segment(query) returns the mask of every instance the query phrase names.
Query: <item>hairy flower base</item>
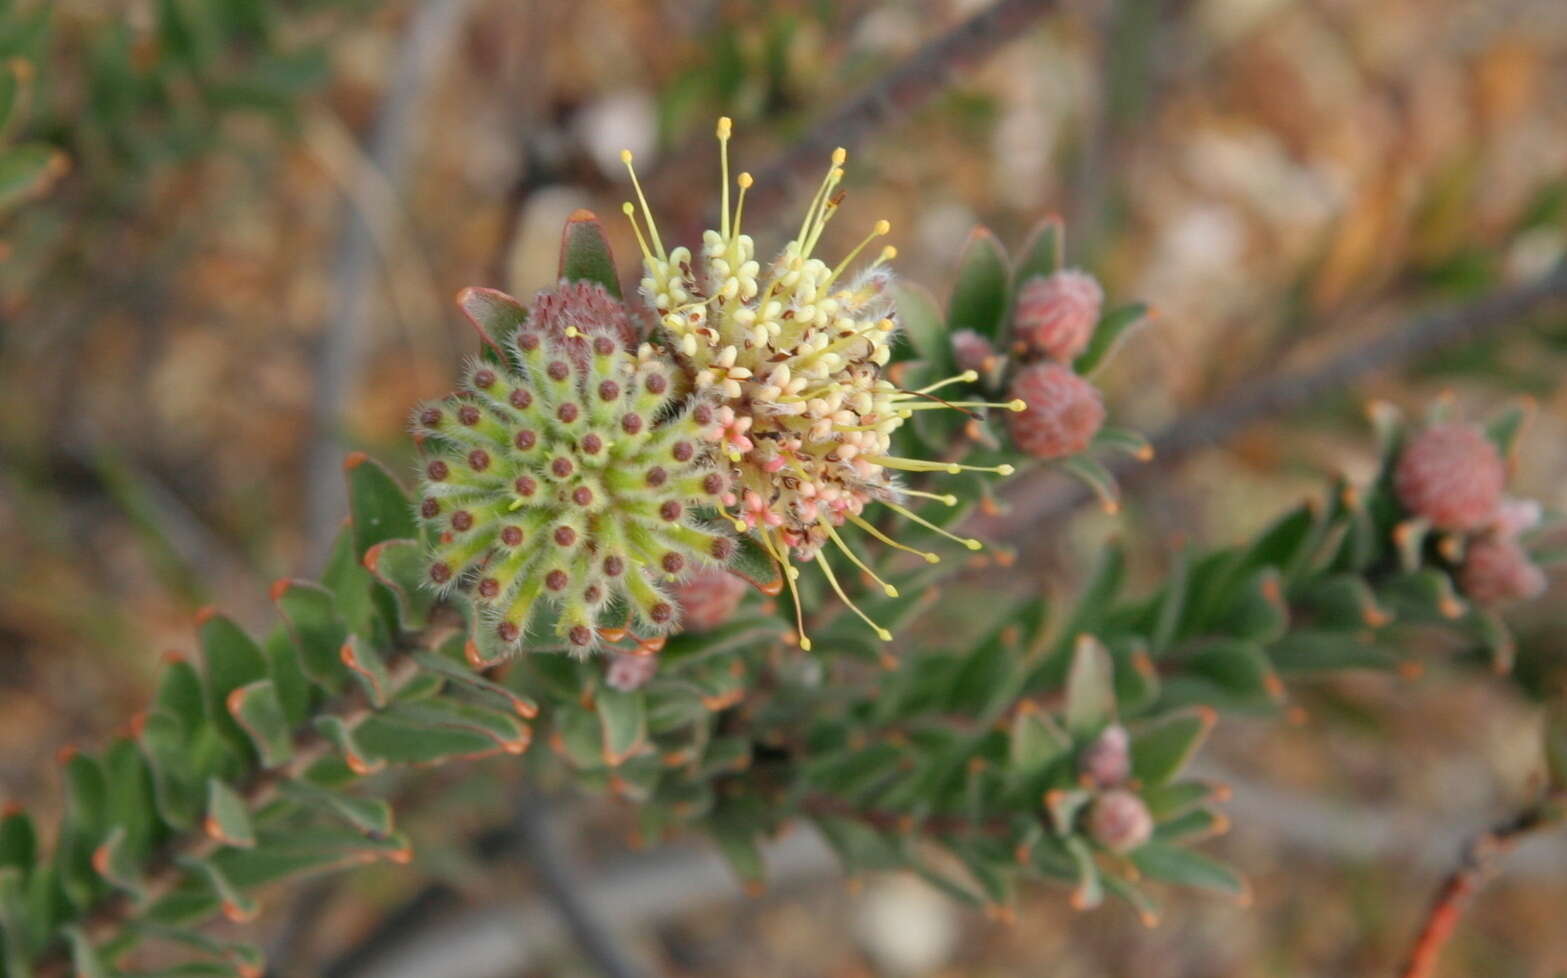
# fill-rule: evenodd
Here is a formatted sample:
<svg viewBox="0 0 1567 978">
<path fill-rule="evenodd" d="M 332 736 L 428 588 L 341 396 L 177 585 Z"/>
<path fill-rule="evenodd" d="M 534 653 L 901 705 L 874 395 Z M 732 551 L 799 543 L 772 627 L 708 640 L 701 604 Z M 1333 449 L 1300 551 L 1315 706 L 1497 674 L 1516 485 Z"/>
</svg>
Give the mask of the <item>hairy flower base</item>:
<svg viewBox="0 0 1567 978">
<path fill-rule="evenodd" d="M 892 594 L 837 530 L 849 523 L 893 546 L 936 561 L 936 555 L 895 543 L 861 516 L 868 505 L 877 502 L 973 549 L 980 544 L 931 525 L 900 504 L 908 496 L 924 496 L 953 504 L 953 498 L 908 490 L 897 479 L 900 472 L 959 472 L 970 466 L 891 455 L 891 436 L 916 410 L 999 406 L 1019 411 L 1023 405 L 954 404 L 931 395 L 947 382 L 975 379 L 972 372 L 920 391 L 902 391 L 881 374 L 890 357 L 896 315 L 886 263 L 896 252 L 890 247 L 858 275 L 844 274 L 862 250 L 891 227 L 883 220 L 841 261 L 832 267 L 813 254 L 824 230 L 840 205 L 845 152 L 839 148 L 797 234 L 769 264 L 758 262 L 752 237 L 741 232 L 745 193 L 752 183 L 749 173 L 738 175 L 739 197 L 731 211 L 728 171 L 729 119 L 717 125 L 723 171 L 721 227 L 706 232 L 698 254 L 682 246 L 666 251 L 638 184 L 642 221 L 633 203 L 623 205 L 643 249 L 645 273 L 641 286 L 679 365 L 689 374 L 699 395 L 716 397 L 721 408 L 705 435 L 726 465 L 734 488 L 724 500 L 725 512 L 737 529 L 750 531 L 781 566 L 795 600 L 802 647 L 808 650 L 791 558 L 816 562 L 836 593 L 884 640 L 892 636 L 852 604 L 822 552 L 830 547 Z M 1012 466 L 1002 465 L 978 470 L 1009 474 Z"/>
<path fill-rule="evenodd" d="M 665 634 L 677 624 L 678 608 L 667 587 L 701 565 L 725 563 L 733 553 L 733 539 L 698 515 L 730 492 L 726 475 L 708 465 L 702 434 L 711 423 L 714 408 L 700 399 L 673 405 L 669 366 L 627 352 L 619 317 L 563 317 L 562 307 L 595 310 L 614 301 L 595 286 L 597 293 L 572 295 L 570 288 L 540 295 L 529 323 L 507 343 L 505 367 L 474 361 L 456 395 L 417 409 L 413 425 L 426 453 L 419 512 L 433 545 L 428 580 L 440 590 L 468 586 L 503 643 L 518 646 L 542 603 L 558 609 L 557 635 L 582 650 L 597 645 L 599 629 L 632 625 L 645 634 Z"/>
</svg>

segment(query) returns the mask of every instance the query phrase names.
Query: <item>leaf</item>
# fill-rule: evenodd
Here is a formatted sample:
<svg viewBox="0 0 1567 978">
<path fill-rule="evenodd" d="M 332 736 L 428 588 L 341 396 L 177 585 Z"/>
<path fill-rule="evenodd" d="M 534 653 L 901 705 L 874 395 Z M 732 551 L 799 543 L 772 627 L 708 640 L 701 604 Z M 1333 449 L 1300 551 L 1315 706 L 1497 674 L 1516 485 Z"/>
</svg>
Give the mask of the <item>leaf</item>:
<svg viewBox="0 0 1567 978">
<path fill-rule="evenodd" d="M 1120 492 L 1118 480 L 1110 469 L 1098 460 L 1086 455 L 1081 454 L 1058 459 L 1056 464 L 1064 471 L 1081 481 L 1095 496 L 1104 512 L 1112 514 L 1120 510 Z"/>
<path fill-rule="evenodd" d="M 465 316 L 475 328 L 489 352 L 496 357 L 504 357 L 504 343 L 527 319 L 527 309 L 513 297 L 495 289 L 471 287 L 459 291 L 456 302 Z"/>
<path fill-rule="evenodd" d="M 1098 323 L 1087 348 L 1073 363 L 1073 370 L 1082 377 L 1089 377 L 1103 367 L 1123 339 L 1130 332 L 1147 321 L 1147 307 L 1141 303 L 1134 303 L 1105 312 Z"/>
<path fill-rule="evenodd" d="M 272 587 L 272 597 L 284 620 L 299 655 L 302 667 L 311 680 L 331 692 L 337 691 L 349 673 L 340 657 L 340 650 L 348 635 L 348 628 L 338 614 L 332 593 L 318 585 L 292 580 L 280 580 Z"/>
<path fill-rule="evenodd" d="M 1275 705 L 1283 699 L 1284 689 L 1262 647 L 1254 642 L 1239 640 L 1219 640 L 1206 644 L 1186 662 L 1186 674 L 1178 679 L 1198 678 L 1211 685 L 1215 694 L 1211 700 L 1221 707 L 1251 707 Z M 1206 690 L 1197 692 L 1203 702 L 1211 701 Z M 1177 688 L 1177 679 L 1172 679 L 1167 685 L 1168 690 Z"/>
<path fill-rule="evenodd" d="M 414 539 L 392 539 L 373 545 L 366 551 L 362 564 L 396 599 L 401 627 L 406 631 L 415 631 L 427 624 L 430 611 L 435 603 L 434 593 L 422 585 L 427 564 L 423 546 Z"/>
<path fill-rule="evenodd" d="M 1071 899 L 1074 908 L 1080 910 L 1092 909 L 1100 905 L 1103 899 L 1103 891 L 1102 880 L 1092 852 L 1086 842 L 1079 836 L 1070 836 L 1064 840 L 1064 844 L 1076 867 L 1077 873 L 1077 884 Z"/>
<path fill-rule="evenodd" d="M 412 704 L 398 704 L 369 718 L 355 730 L 355 740 L 371 755 L 391 763 L 419 765 L 440 763 L 454 759 L 486 757 L 501 752 L 520 754 L 527 749 L 531 732 L 512 715 L 439 699 Z"/>
<path fill-rule="evenodd" d="M 289 721 L 279 700 L 274 682 L 266 678 L 231 691 L 227 701 L 228 710 L 248 736 L 263 768 L 275 768 L 287 762 L 293 754 L 293 744 Z"/>
<path fill-rule="evenodd" d="M 358 728 L 348 725 L 342 718 L 331 715 L 316 717 L 314 724 L 320 733 L 337 747 L 348 767 L 356 775 L 363 776 L 381 769 L 387 763 L 380 754 L 373 753 L 361 745 L 358 738 Z"/>
<path fill-rule="evenodd" d="M 1276 670 L 1282 674 L 1297 674 L 1358 669 L 1391 669 L 1397 665 L 1397 657 L 1385 649 L 1360 640 L 1353 633 L 1297 629 L 1268 646 L 1267 653 Z"/>
<path fill-rule="evenodd" d="M 391 701 L 396 692 L 392 678 L 380 653 L 356 634 L 349 636 L 339 653 L 343 662 L 359 682 L 372 706 L 377 709 L 382 709 Z"/>
<path fill-rule="evenodd" d="M 408 862 L 412 855 L 408 840 L 396 832 L 386 838 L 369 838 L 360 833 L 332 828 L 314 827 L 269 833 L 258 837 L 256 847 L 247 850 L 226 849 L 214 856 L 211 862 L 220 869 L 232 887 L 248 890 L 288 878 L 384 860 L 400 863 Z"/>
<path fill-rule="evenodd" d="M 1152 840 L 1128 854 L 1130 859 L 1140 872 L 1147 877 L 1190 887 L 1228 894 L 1242 900 L 1249 899 L 1249 887 L 1233 870 L 1207 857 L 1187 849 Z"/>
<path fill-rule="evenodd" d="M 1063 267 L 1065 254 L 1064 237 L 1064 226 L 1061 218 L 1053 215 L 1044 219 L 1034 227 L 1027 238 L 1018 261 L 1013 280 L 1013 290 L 1020 290 L 1027 281 L 1036 276 L 1048 277 Z"/>
<path fill-rule="evenodd" d="M 624 692 L 612 689 L 603 689 L 598 693 L 595 704 L 602 728 L 604 761 L 608 764 L 616 767 L 641 749 L 647 741 L 646 697 L 640 692 Z"/>
<path fill-rule="evenodd" d="M 1198 748 L 1216 722 L 1216 715 L 1211 708 L 1200 707 L 1174 713 L 1137 726 L 1133 731 L 1130 746 L 1133 776 L 1147 788 L 1163 786 L 1178 774 Z"/>
<path fill-rule="evenodd" d="M 393 831 L 393 814 L 390 805 L 381 799 L 361 798 L 339 791 L 322 788 L 302 781 L 285 781 L 280 786 L 280 793 L 298 804 L 325 811 L 344 820 L 362 833 L 377 836 L 387 836 Z"/>
<path fill-rule="evenodd" d="M 354 453 L 346 462 L 355 551 L 361 558 L 374 545 L 388 540 L 401 539 L 417 540 L 419 536 L 412 505 L 406 492 L 382 464 L 360 453 Z"/>
<path fill-rule="evenodd" d="M 951 332 L 970 328 L 995 343 L 1002 336 L 1010 298 L 1009 289 L 1010 270 L 1005 250 L 994 234 L 981 226 L 972 231 L 959 259 L 956 279 L 948 307 L 947 326 Z M 951 357 L 949 344 L 947 358 Z"/>
<path fill-rule="evenodd" d="M 489 679 L 481 673 L 468 668 L 442 655 L 421 652 L 413 654 L 415 661 L 422 667 L 444 678 L 502 702 L 520 717 L 531 720 L 539 714 L 539 706 L 531 699 Z"/>
<path fill-rule="evenodd" d="M 19 808 L 0 814 L 0 869 L 15 868 L 22 874 L 24 881 L 39 856 L 37 834 L 31 817 Z"/>
<path fill-rule="evenodd" d="M 710 820 L 710 831 L 722 855 L 738 878 L 747 886 L 758 887 L 762 885 L 766 874 L 765 863 L 753 830 L 735 819 L 716 817 Z"/>
<path fill-rule="evenodd" d="M 895 302 L 897 321 L 903 334 L 907 337 L 916 355 L 928 365 L 928 371 L 936 375 L 933 380 L 943 378 L 953 372 L 954 356 L 950 344 L 950 335 L 933 296 L 924 287 L 897 280 L 891 288 Z"/>
<path fill-rule="evenodd" d="M 1141 433 L 1132 429 L 1107 426 L 1102 428 L 1095 434 L 1091 444 L 1091 449 L 1117 452 L 1140 461 L 1151 461 L 1154 457 L 1154 449 L 1147 437 Z"/>
<path fill-rule="evenodd" d="M 742 614 L 713 629 L 700 632 L 686 632 L 671 637 L 659 655 L 660 670 L 666 672 L 680 665 L 747 649 L 767 646 L 779 641 L 787 628 L 774 616 L 762 614 L 746 615 Z"/>
<path fill-rule="evenodd" d="M 40 143 L 24 143 L 0 152 L 0 212 L 42 195 L 70 168 L 68 158 L 54 147 Z"/>
<path fill-rule="evenodd" d="M 1289 612 L 1284 600 L 1279 571 L 1273 567 L 1265 567 L 1231 590 L 1223 615 L 1218 618 L 1213 627 L 1216 633 L 1248 641 L 1265 643 L 1273 641 L 1284 634 L 1289 624 Z"/>
<path fill-rule="evenodd" d="M 225 845 L 248 849 L 255 845 L 255 833 L 247 803 L 226 783 L 217 777 L 208 780 L 208 798 L 205 830 L 210 837 Z"/>
<path fill-rule="evenodd" d="M 1116 707 L 1112 661 L 1107 650 L 1095 637 L 1085 634 L 1078 638 L 1067 680 L 1065 715 L 1067 729 L 1077 738 L 1085 738 L 1096 733 L 1103 727 L 1114 720 Z"/>
<path fill-rule="evenodd" d="M 1501 456 L 1506 460 L 1514 457 L 1517 441 L 1529 418 L 1530 412 L 1524 405 L 1513 405 L 1501 412 L 1487 423 L 1485 427 L 1486 436 L 1493 442 Z"/>
<path fill-rule="evenodd" d="M 1072 742 L 1070 736 L 1058 726 L 1047 713 L 1037 710 L 1019 710 L 1013 719 L 1009 738 L 1008 775 L 1021 781 L 1035 779 L 1071 750 Z"/>
<path fill-rule="evenodd" d="M 220 911 L 229 920 L 238 923 L 250 922 L 259 914 L 259 908 L 253 899 L 245 894 L 242 887 L 234 882 L 217 856 L 210 859 L 189 858 L 182 861 L 182 865 L 207 883 L 213 894 L 218 898 Z M 218 854 L 247 852 L 251 849 L 228 848 Z"/>
<path fill-rule="evenodd" d="M 251 750 L 249 738 L 228 710 L 227 698 L 235 690 L 256 681 L 268 678 L 266 660 L 259 646 L 228 617 L 208 609 L 199 616 L 199 637 L 206 669 L 207 712 L 213 724 L 231 744 L 246 754 Z"/>
<path fill-rule="evenodd" d="M 79 927 L 72 925 L 63 929 L 63 933 L 69 944 L 72 966 L 77 978 L 111 978 L 111 973 L 99 954 Z"/>
<path fill-rule="evenodd" d="M 601 223 L 591 211 L 578 209 L 570 215 L 563 229 L 559 261 L 559 278 L 568 281 L 587 281 L 602 285 L 610 295 L 618 299 L 622 294 L 613 256 Z"/>
</svg>

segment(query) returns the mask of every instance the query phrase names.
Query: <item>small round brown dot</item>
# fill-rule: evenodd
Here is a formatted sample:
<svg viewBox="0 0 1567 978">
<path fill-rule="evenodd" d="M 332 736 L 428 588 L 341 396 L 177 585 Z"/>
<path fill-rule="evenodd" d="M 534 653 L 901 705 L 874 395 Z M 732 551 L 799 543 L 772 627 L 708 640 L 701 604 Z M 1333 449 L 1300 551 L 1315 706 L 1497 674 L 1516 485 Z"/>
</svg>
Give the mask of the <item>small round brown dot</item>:
<svg viewBox="0 0 1567 978">
<path fill-rule="evenodd" d="M 499 595 L 500 588 L 499 581 L 494 578 L 484 578 L 478 583 L 477 590 L 480 596 L 487 599 L 492 599 Z"/>
<path fill-rule="evenodd" d="M 563 381 L 569 376 L 570 370 L 568 365 L 563 361 L 553 361 L 546 367 L 546 372 L 550 379 L 557 382 Z"/>
<path fill-rule="evenodd" d="M 586 486 L 580 486 L 573 490 L 571 498 L 576 505 L 585 507 L 590 505 L 593 501 L 593 494 L 591 489 Z"/>
<path fill-rule="evenodd" d="M 580 443 L 580 447 L 583 452 L 588 455 L 596 455 L 602 450 L 603 446 L 602 438 L 595 433 L 589 433 L 583 437 Z"/>
<path fill-rule="evenodd" d="M 512 391 L 508 399 L 510 404 L 514 407 L 520 410 L 526 409 L 531 406 L 533 399 L 531 392 L 523 388 L 517 388 Z"/>
<path fill-rule="evenodd" d="M 451 524 L 454 530 L 461 532 L 465 532 L 471 529 L 474 524 L 474 519 L 472 514 L 465 510 L 458 510 L 451 516 Z"/>
<path fill-rule="evenodd" d="M 513 442 L 515 447 L 522 451 L 529 451 L 537 444 L 537 435 L 532 429 L 520 429 L 514 437 Z"/>
<path fill-rule="evenodd" d="M 521 528 L 516 526 L 506 526 L 501 532 L 500 536 L 503 543 L 509 547 L 517 547 L 523 542 L 524 534 Z"/>
<path fill-rule="evenodd" d="M 517 641 L 521 634 L 519 626 L 511 622 L 502 621 L 497 627 L 497 635 L 503 642 L 510 643 Z"/>
<path fill-rule="evenodd" d="M 716 560 L 727 561 L 735 552 L 735 542 L 727 537 L 716 537 L 710 545 L 710 553 Z"/>
<path fill-rule="evenodd" d="M 667 472 L 661 467 L 655 466 L 646 472 L 645 481 L 649 487 L 661 487 L 667 480 Z"/>
<path fill-rule="evenodd" d="M 572 474 L 574 467 L 570 459 L 563 457 L 558 457 L 551 461 L 551 473 L 558 478 L 567 478 Z"/>
<path fill-rule="evenodd" d="M 599 385 L 597 391 L 599 399 L 603 402 L 612 402 L 618 399 L 621 393 L 619 384 L 612 380 L 604 380 Z"/>
<path fill-rule="evenodd" d="M 667 552 L 662 557 L 660 562 L 661 566 L 667 573 L 674 574 L 679 574 L 684 567 L 684 559 L 680 554 L 673 552 Z"/>
<path fill-rule="evenodd" d="M 672 606 L 666 602 L 658 602 L 653 605 L 650 610 L 650 616 L 653 622 L 660 624 L 667 623 L 671 618 L 673 614 Z"/>
<path fill-rule="evenodd" d="M 725 490 L 725 480 L 720 473 L 714 472 L 708 474 L 703 478 L 702 487 L 704 492 L 709 495 L 719 495 Z"/>
<path fill-rule="evenodd" d="M 484 471 L 489 467 L 491 459 L 488 453 L 482 449 L 473 449 L 468 456 L 468 460 L 470 467 L 477 471 Z"/>
<path fill-rule="evenodd" d="M 588 626 L 582 625 L 578 625 L 571 628 L 568 634 L 569 641 L 574 645 L 581 647 L 585 647 L 592 643 L 592 631 Z"/>
<path fill-rule="evenodd" d="M 642 430 L 643 424 L 643 420 L 640 415 L 633 413 L 628 413 L 621 419 L 621 427 L 624 432 L 629 435 L 636 435 Z"/>
<path fill-rule="evenodd" d="M 431 407 L 425 409 L 420 413 L 419 420 L 420 424 L 432 428 L 438 426 L 442 420 L 444 414 L 437 408 Z"/>
<path fill-rule="evenodd" d="M 691 442 L 683 441 L 679 441 L 673 446 L 671 454 L 674 459 L 679 462 L 687 462 L 694 456 L 694 447 Z"/>
<path fill-rule="evenodd" d="M 713 413 L 711 407 L 705 404 L 700 404 L 693 409 L 692 413 L 692 417 L 695 422 L 703 425 L 710 424 L 713 419 Z"/>
<path fill-rule="evenodd" d="M 603 590 L 599 585 L 593 584 L 584 590 L 583 594 L 584 600 L 591 604 L 596 604 L 603 598 Z"/>
<path fill-rule="evenodd" d="M 443 481 L 449 476 L 449 468 L 444 461 L 437 459 L 430 462 L 426 469 L 426 473 L 429 479 L 433 481 Z"/>
<path fill-rule="evenodd" d="M 603 570 L 606 576 L 613 577 L 619 576 L 624 571 L 624 562 L 622 558 L 614 555 L 606 556 L 602 564 Z"/>
<path fill-rule="evenodd" d="M 557 569 L 549 572 L 545 581 L 545 586 L 550 590 L 554 592 L 559 592 L 564 590 L 569 584 L 569 575 L 563 570 Z"/>
<path fill-rule="evenodd" d="M 483 390 L 492 387 L 496 381 L 496 375 L 493 371 L 486 368 L 481 368 L 474 373 L 473 378 L 473 383 L 476 388 Z"/>
<path fill-rule="evenodd" d="M 532 332 L 522 332 L 517 337 L 517 343 L 520 348 L 525 351 L 532 351 L 537 349 L 540 344 L 540 340 L 537 334 Z"/>
<path fill-rule="evenodd" d="M 524 498 L 532 497 L 536 491 L 537 487 L 536 481 L 531 476 L 523 475 L 514 480 L 514 489 L 517 494 Z"/>
<path fill-rule="evenodd" d="M 458 419 L 463 425 L 471 427 L 477 424 L 480 419 L 480 412 L 478 408 L 472 405 L 463 405 L 458 411 Z"/>
<path fill-rule="evenodd" d="M 437 562 L 432 564 L 429 570 L 429 575 L 432 581 L 436 583 L 444 583 L 452 578 L 452 568 L 446 562 Z"/>
<path fill-rule="evenodd" d="M 427 519 L 432 519 L 440 514 L 441 509 L 440 504 L 435 498 L 427 498 L 422 501 L 420 511 L 422 516 Z"/>
<path fill-rule="evenodd" d="M 666 521 L 674 521 L 678 519 L 682 512 L 682 506 L 677 500 L 667 500 L 659 507 L 659 514 L 662 519 Z"/>
<path fill-rule="evenodd" d="M 577 534 L 573 528 L 568 526 L 559 526 L 553 532 L 553 538 L 556 544 L 563 547 L 570 547 L 576 542 Z"/>
<path fill-rule="evenodd" d="M 593 349 L 595 354 L 602 357 L 609 356 L 615 352 L 615 344 L 609 337 L 600 335 L 596 337 L 593 342 Z"/>
<path fill-rule="evenodd" d="M 580 411 L 576 403 L 566 402 L 560 405 L 557 410 L 557 417 L 561 422 L 569 424 L 578 419 Z"/>
<path fill-rule="evenodd" d="M 644 383 L 645 390 L 650 393 L 655 395 L 662 394 L 668 389 L 668 380 L 663 374 L 659 373 L 648 374 Z"/>
</svg>

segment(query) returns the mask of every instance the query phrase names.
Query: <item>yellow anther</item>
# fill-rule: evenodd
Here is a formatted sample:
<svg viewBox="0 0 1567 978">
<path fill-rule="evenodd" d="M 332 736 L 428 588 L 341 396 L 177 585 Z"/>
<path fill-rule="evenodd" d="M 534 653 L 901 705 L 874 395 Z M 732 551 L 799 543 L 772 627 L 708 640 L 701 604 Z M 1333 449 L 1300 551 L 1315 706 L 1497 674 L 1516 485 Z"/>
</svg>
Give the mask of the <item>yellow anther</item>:
<svg viewBox="0 0 1567 978">
<path fill-rule="evenodd" d="M 841 167 L 845 162 L 847 157 L 847 153 L 846 149 L 842 147 L 838 147 L 834 151 L 831 158 L 835 167 Z"/>
</svg>

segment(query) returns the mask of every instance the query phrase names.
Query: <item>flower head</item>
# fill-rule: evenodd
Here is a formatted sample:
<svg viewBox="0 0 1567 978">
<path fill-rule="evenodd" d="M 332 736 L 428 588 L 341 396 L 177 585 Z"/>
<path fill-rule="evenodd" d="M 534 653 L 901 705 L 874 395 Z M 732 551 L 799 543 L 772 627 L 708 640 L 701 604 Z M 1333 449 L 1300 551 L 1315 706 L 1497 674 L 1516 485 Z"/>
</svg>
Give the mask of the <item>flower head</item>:
<svg viewBox="0 0 1567 978">
<path fill-rule="evenodd" d="M 1145 802 L 1136 794 L 1121 787 L 1104 791 L 1093 800 L 1087 814 L 1087 827 L 1089 835 L 1095 842 L 1114 852 L 1125 852 L 1138 848 L 1151 838 L 1154 826 L 1152 817 Z"/>
<path fill-rule="evenodd" d="M 432 543 L 428 575 L 437 589 L 468 588 L 503 644 L 517 646 L 542 605 L 558 610 L 557 634 L 575 648 L 588 649 L 597 643 L 598 629 L 631 623 L 647 634 L 667 633 L 678 622 L 677 606 L 667 588 L 694 568 L 727 562 L 735 545 L 723 527 L 709 526 L 699 515 L 729 492 L 728 474 L 712 467 L 701 449 L 715 410 L 701 398 L 674 404 L 670 366 L 628 352 L 627 315 L 601 287 L 575 284 L 539 294 L 527 323 L 509 339 L 502 363 L 472 361 L 456 394 L 417 408 L 412 422 L 425 456 L 419 513 Z"/>
<path fill-rule="evenodd" d="M 682 614 L 683 627 L 688 631 L 706 631 L 717 627 L 731 618 L 741 603 L 750 585 L 740 577 L 716 567 L 700 569 L 685 579 L 675 588 L 675 595 Z"/>
<path fill-rule="evenodd" d="M 955 406 L 929 395 L 944 382 L 918 391 L 903 391 L 883 376 L 897 322 L 887 263 L 897 252 L 886 246 L 871 264 L 855 273 L 849 270 L 863 250 L 891 229 L 883 220 L 842 260 L 831 266 L 816 253 L 824 229 L 840 207 L 845 150 L 838 149 L 797 233 L 770 262 L 759 261 L 753 239 L 741 230 L 749 173 L 737 176 L 738 198 L 731 209 L 728 163 L 729 119 L 721 119 L 717 130 L 724 173 L 720 228 L 706 231 L 697 252 L 682 246 L 666 250 L 636 179 L 629 152 L 623 154 L 642 206 L 624 205 L 644 254 L 643 292 L 678 364 L 690 376 L 697 394 L 720 405 L 708 437 L 734 485 L 730 517 L 737 529 L 751 531 L 783 569 L 799 610 L 792 558 L 816 562 L 837 594 L 885 640 L 891 636 L 850 602 L 821 551 L 831 545 L 859 570 L 876 577 L 837 531 L 847 522 L 885 540 L 860 514 L 877 502 L 930 527 L 900 503 L 915 492 L 900 485 L 898 472 L 960 472 L 965 465 L 893 456 L 890 436 L 916 410 Z M 1010 465 L 984 469 L 1007 475 Z M 953 537 L 973 549 L 979 541 Z M 811 647 L 801 627 L 801 646 Z"/>
<path fill-rule="evenodd" d="M 1100 317 L 1104 296 L 1102 288 L 1092 275 L 1077 269 L 1064 269 L 1047 276 L 1035 275 L 1024 284 L 1018 295 L 1014 320 L 1014 335 L 1025 356 L 1045 357 L 1061 362 L 1069 362 L 1087 347 Z"/>
<path fill-rule="evenodd" d="M 1011 393 L 1025 405 L 1025 410 L 1009 419 L 1014 442 L 1023 451 L 1038 458 L 1053 459 L 1079 453 L 1086 449 L 1103 424 L 1105 412 L 1100 392 L 1093 385 L 1066 367 L 1052 362 L 1042 362 L 1023 368 L 1013 380 Z"/>
<path fill-rule="evenodd" d="M 1406 508 L 1439 529 L 1461 531 L 1480 529 L 1497 517 L 1507 473 L 1499 451 L 1476 425 L 1460 423 L 1447 423 L 1430 427 L 1411 440 L 1403 449 L 1394 472 L 1394 484 L 1397 495 Z"/>
<path fill-rule="evenodd" d="M 1528 553 L 1513 539 L 1500 535 L 1488 534 L 1468 543 L 1458 574 L 1459 586 L 1466 596 L 1480 605 L 1497 606 L 1539 597 L 1548 588 L 1545 572 L 1532 561 Z"/>
<path fill-rule="evenodd" d="M 1130 775 L 1131 769 L 1129 736 L 1126 728 L 1119 725 L 1113 725 L 1106 728 L 1083 750 L 1078 759 L 1078 767 L 1081 777 L 1092 786 L 1105 788 L 1114 787 L 1125 782 Z"/>
</svg>

